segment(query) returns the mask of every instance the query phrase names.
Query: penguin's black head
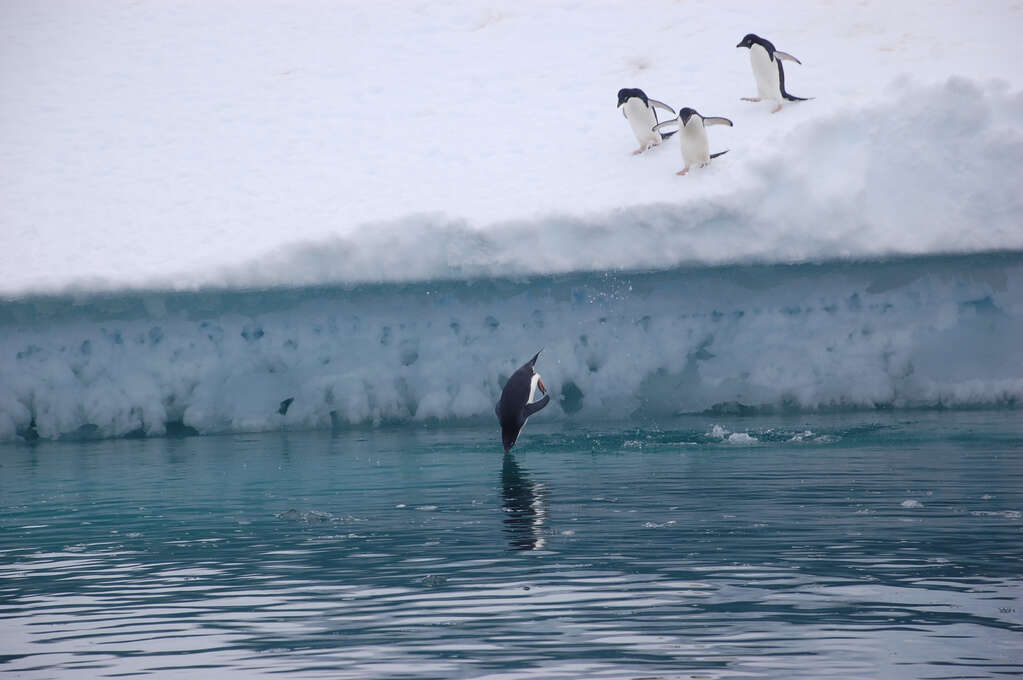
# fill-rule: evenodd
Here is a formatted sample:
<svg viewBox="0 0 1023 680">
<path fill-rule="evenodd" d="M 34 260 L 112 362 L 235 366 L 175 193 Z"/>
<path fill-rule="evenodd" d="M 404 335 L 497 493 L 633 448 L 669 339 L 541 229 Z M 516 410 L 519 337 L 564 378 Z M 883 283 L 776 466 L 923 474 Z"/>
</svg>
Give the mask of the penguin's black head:
<svg viewBox="0 0 1023 680">
<path fill-rule="evenodd" d="M 621 106 L 631 98 L 638 98 L 648 105 L 648 98 L 642 90 L 638 88 L 623 88 L 618 91 L 618 102 L 617 106 Z"/>
<path fill-rule="evenodd" d="M 695 116 L 699 117 L 701 115 L 696 111 L 690 107 L 686 107 L 679 110 L 679 118 L 681 121 L 682 125 L 686 125 L 691 117 L 695 115 Z"/>
<path fill-rule="evenodd" d="M 755 34 L 750 33 L 745 36 L 740 43 L 735 46 L 738 48 L 744 47 L 749 48 L 756 44 L 760 44 L 764 40 Z"/>
</svg>

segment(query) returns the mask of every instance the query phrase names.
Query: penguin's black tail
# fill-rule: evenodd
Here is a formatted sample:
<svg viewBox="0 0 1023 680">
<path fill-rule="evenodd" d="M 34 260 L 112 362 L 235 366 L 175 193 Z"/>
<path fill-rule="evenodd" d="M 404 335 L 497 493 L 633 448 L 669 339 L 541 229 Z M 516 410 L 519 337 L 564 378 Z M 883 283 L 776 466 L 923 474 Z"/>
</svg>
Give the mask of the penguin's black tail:
<svg viewBox="0 0 1023 680">
<path fill-rule="evenodd" d="M 661 133 L 661 136 L 662 140 L 667 139 L 678 132 L 677 128 L 676 130 L 673 130 L 666 132 Z"/>
<path fill-rule="evenodd" d="M 712 154 L 708 158 L 713 159 L 728 153 L 729 149 L 724 151 Z"/>
<path fill-rule="evenodd" d="M 785 75 L 781 60 L 777 60 L 777 65 L 779 76 L 779 90 L 783 98 L 789 101 L 805 101 L 813 98 L 803 98 L 792 95 L 786 91 Z"/>
</svg>

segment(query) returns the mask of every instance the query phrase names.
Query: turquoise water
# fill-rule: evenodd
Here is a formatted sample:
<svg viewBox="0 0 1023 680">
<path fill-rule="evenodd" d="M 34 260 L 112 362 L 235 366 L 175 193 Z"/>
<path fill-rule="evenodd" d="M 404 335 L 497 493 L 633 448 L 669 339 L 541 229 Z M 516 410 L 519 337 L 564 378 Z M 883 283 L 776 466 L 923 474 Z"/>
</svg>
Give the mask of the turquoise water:
<svg viewBox="0 0 1023 680">
<path fill-rule="evenodd" d="M 1019 411 L 895 412 L 742 419 L 687 417 L 642 427 L 530 422 L 512 455 L 502 455 L 494 427 L 365 429 L 341 433 L 301 433 L 0 444 L 0 673 L 20 678 L 182 677 L 467 678 L 726 678 L 737 677 L 954 678 L 1023 675 L 1023 422 Z"/>
</svg>

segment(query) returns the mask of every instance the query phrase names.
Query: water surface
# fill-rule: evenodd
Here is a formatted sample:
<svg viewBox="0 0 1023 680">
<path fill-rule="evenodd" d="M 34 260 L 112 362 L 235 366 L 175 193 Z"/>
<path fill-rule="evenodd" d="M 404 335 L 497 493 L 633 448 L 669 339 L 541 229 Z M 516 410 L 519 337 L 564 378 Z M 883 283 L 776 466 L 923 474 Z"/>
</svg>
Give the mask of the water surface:
<svg viewBox="0 0 1023 680">
<path fill-rule="evenodd" d="M 999 677 L 1023 674 L 1023 434 L 1019 411 L 976 413 L 927 412 L 743 419 L 683 418 L 643 427 L 530 423 L 513 454 L 502 456 L 493 428 L 425 428 L 1 445 L 0 460 L 0 672 L 21 678 L 166 677 L 246 677 L 283 672 L 292 677 L 367 678 L 687 678 L 775 677 L 920 678 Z"/>
</svg>

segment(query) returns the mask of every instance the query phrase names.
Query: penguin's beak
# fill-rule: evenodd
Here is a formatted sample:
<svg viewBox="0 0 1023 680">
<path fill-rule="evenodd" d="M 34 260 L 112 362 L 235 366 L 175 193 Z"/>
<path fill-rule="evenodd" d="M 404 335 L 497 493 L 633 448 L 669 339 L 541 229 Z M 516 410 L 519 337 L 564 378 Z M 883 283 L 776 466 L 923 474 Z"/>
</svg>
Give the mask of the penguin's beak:
<svg viewBox="0 0 1023 680">
<path fill-rule="evenodd" d="M 735 46 L 738 48 L 744 47 L 743 46 L 743 45 L 741 42 Z"/>
<path fill-rule="evenodd" d="M 541 392 L 545 394 L 547 393 L 547 389 L 541 378 L 538 381 L 538 387 L 540 388 Z"/>
</svg>

